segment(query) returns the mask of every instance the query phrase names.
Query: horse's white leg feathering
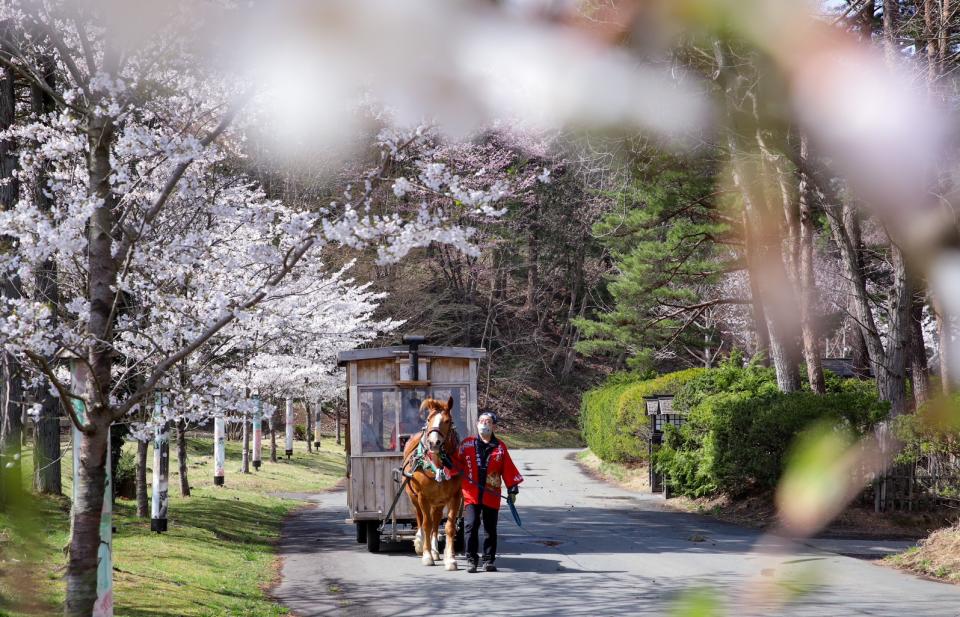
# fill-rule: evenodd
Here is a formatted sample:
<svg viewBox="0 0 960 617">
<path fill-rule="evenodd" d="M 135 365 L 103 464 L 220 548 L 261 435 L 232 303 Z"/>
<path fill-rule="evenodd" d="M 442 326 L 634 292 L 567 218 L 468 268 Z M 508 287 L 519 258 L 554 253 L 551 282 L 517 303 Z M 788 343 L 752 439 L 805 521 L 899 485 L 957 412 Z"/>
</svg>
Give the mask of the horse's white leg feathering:
<svg viewBox="0 0 960 617">
<path fill-rule="evenodd" d="M 457 563 L 454 551 L 454 535 L 447 534 L 447 539 L 444 554 L 445 569 L 448 571 L 453 571 L 457 570 Z"/>
<path fill-rule="evenodd" d="M 434 561 L 440 560 L 440 556 L 438 544 L 438 532 L 434 529 L 431 534 L 430 551 L 431 556 Z"/>
</svg>

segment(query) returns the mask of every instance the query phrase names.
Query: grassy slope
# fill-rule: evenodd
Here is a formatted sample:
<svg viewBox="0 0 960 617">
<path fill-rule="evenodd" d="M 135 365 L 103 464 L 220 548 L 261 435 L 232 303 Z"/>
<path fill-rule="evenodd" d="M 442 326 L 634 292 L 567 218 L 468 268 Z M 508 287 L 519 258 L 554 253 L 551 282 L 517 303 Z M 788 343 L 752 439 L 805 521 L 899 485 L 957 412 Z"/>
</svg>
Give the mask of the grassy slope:
<svg viewBox="0 0 960 617">
<path fill-rule="evenodd" d="M 169 532 L 163 535 L 151 534 L 149 521 L 135 517 L 135 502 L 118 498 L 114 517 L 114 589 L 117 617 L 243 615 L 247 616 L 286 615 L 286 610 L 267 599 L 264 591 L 276 578 L 274 547 L 283 517 L 302 503 L 271 496 L 275 492 L 314 492 L 333 486 L 344 474 L 343 450 L 325 438 L 322 454 L 307 455 L 303 442 L 297 442 L 295 459 L 271 464 L 268 459 L 268 448 L 264 447 L 265 461 L 260 473 L 240 474 L 240 443 L 228 443 L 225 487 L 213 487 L 212 440 L 190 440 L 189 471 L 193 496 L 180 498 L 175 449 L 171 448 Z M 63 596 L 64 555 L 59 550 L 67 543 L 69 500 L 33 497 L 18 510 L 20 521 L 0 514 L 0 614 L 55 614 Z M 65 482 L 64 494 L 70 494 L 70 481 Z M 12 613 L 14 602 L 20 606 L 21 613 Z M 68 465 L 64 465 L 64 480 L 68 480 Z M 30 469 L 33 463 L 27 458 L 25 468 Z"/>
</svg>

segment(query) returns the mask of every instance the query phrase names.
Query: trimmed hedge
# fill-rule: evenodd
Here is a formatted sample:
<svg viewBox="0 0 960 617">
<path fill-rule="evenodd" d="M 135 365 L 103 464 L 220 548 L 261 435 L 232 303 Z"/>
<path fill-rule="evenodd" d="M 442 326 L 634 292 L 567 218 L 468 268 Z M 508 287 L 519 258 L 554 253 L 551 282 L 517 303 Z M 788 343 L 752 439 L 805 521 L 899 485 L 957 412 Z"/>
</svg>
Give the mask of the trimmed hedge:
<svg viewBox="0 0 960 617">
<path fill-rule="evenodd" d="M 655 394 L 676 394 L 684 384 L 704 373 L 706 369 L 696 368 L 671 373 L 647 380 L 637 380 L 621 375 L 612 376 L 604 385 L 586 392 L 582 399 L 580 419 L 582 435 L 589 448 L 601 459 L 612 462 L 639 462 L 647 459 L 647 441 L 649 437 L 649 422 L 643 397 Z"/>
<path fill-rule="evenodd" d="M 704 397 L 690 412 L 687 423 L 678 430 L 670 428 L 665 435 L 664 444 L 656 455 L 656 468 L 667 475 L 675 492 L 695 497 L 721 492 L 735 496 L 772 490 L 777 484 L 783 472 L 787 454 L 796 436 L 816 422 L 828 420 L 861 436 L 888 415 L 888 404 L 878 400 L 872 382 L 850 382 L 837 386 L 838 390 L 821 396 L 805 390 L 786 394 L 778 391 L 748 392 L 723 392 Z"/>
</svg>

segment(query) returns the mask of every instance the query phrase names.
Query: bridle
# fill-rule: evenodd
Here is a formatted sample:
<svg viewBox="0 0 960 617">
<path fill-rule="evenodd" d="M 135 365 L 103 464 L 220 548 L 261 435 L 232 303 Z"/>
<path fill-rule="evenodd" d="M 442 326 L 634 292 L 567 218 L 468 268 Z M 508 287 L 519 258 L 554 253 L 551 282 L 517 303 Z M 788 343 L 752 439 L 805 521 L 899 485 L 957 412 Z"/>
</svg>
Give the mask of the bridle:
<svg viewBox="0 0 960 617">
<path fill-rule="evenodd" d="M 452 415 L 449 410 L 436 410 L 427 419 L 421 433 L 421 443 L 427 442 L 429 449 L 429 438 L 431 434 L 436 433 L 440 436 L 438 449 L 435 453 L 431 448 L 430 451 L 442 456 L 446 454 L 444 451 L 444 447 L 450 438 L 454 438 L 454 447 L 458 444 L 459 440 L 456 431 L 456 427 Z M 450 424 L 446 435 L 440 429 L 441 422 L 430 421 L 438 415 L 442 416 L 445 412 L 450 417 Z"/>
</svg>

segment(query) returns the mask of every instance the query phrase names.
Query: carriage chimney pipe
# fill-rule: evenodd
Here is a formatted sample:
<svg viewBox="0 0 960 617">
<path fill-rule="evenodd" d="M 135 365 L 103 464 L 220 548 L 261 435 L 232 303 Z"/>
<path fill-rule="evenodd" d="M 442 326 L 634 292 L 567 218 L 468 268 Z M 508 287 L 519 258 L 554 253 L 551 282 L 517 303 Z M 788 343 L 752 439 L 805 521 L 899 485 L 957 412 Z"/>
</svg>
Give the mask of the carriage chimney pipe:
<svg viewBox="0 0 960 617">
<path fill-rule="evenodd" d="M 426 337 L 419 335 L 405 335 L 402 339 L 403 343 L 408 345 L 410 351 L 409 355 L 411 372 L 411 378 L 414 382 L 419 380 L 419 366 L 418 347 L 426 341 Z"/>
</svg>

